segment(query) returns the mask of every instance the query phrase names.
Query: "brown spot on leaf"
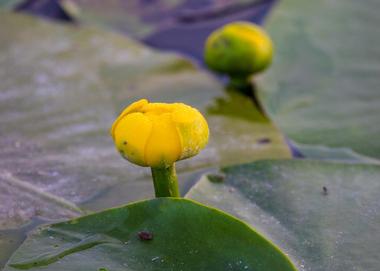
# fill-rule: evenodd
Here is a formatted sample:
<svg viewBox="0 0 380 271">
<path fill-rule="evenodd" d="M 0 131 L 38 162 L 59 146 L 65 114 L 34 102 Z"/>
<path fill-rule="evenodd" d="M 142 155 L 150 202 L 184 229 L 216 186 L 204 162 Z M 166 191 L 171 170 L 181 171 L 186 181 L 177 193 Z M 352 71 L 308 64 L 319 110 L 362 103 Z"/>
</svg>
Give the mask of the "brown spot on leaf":
<svg viewBox="0 0 380 271">
<path fill-rule="evenodd" d="M 257 143 L 260 144 L 268 144 L 272 141 L 271 140 L 270 138 L 261 138 L 257 140 Z"/>
<path fill-rule="evenodd" d="M 328 195 L 328 190 L 326 186 L 322 186 L 324 187 L 322 188 L 323 192 L 322 191 L 323 195 Z"/>
<path fill-rule="evenodd" d="M 138 234 L 138 238 L 139 236 L 140 240 L 145 241 L 154 239 L 153 238 L 153 234 L 151 232 L 145 231 L 140 231 Z"/>
</svg>

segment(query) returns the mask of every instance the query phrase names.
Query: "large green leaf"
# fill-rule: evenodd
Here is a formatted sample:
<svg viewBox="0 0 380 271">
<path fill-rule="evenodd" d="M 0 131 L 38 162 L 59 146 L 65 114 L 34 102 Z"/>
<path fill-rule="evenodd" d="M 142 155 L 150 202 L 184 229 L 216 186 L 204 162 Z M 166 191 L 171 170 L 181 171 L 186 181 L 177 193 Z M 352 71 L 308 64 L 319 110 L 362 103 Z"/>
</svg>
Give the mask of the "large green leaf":
<svg viewBox="0 0 380 271">
<path fill-rule="evenodd" d="M 195 158 L 177 163 L 182 189 L 186 186 L 185 181 L 194 179 L 194 173 L 204 168 L 250 161 L 263 158 L 290 157 L 288 148 L 278 130 L 256 110 L 254 104 L 247 98 L 233 91 L 224 91 L 222 86 L 209 75 L 197 70 L 192 63 L 174 54 L 159 53 L 117 34 L 103 32 L 96 29 L 57 25 L 22 15 L 1 13 L 0 35 L 6 37 L 0 44 L 0 66 L 5 67 L 0 74 L 0 186 L 4 196 L 0 197 L 0 228 L 9 228 L 21 224 L 34 215 L 50 218 L 68 217 L 73 214 L 70 210 L 77 209 L 71 202 L 95 211 L 138 199 L 152 197 L 153 191 L 149 169 L 135 166 L 123 161 L 115 150 L 108 131 L 113 121 L 124 106 L 140 98 L 166 102 L 181 101 L 197 107 L 206 115 L 211 128 L 211 139 L 208 147 Z M 234 108 L 241 108 L 239 113 L 232 112 Z"/>
<path fill-rule="evenodd" d="M 380 83 L 380 47 L 375 45 L 380 43 L 380 17 L 377 12 L 380 8 L 380 2 L 376 0 L 360 1 L 351 0 L 319 1 L 283 0 L 274 10 L 267 23 L 267 28 L 274 41 L 276 53 L 272 67 L 260 80 L 261 94 L 262 101 L 273 119 L 290 138 L 300 143 L 322 145 L 330 147 L 347 147 L 363 155 L 380 158 L 379 122 L 380 116 L 380 92 L 378 91 Z"/>
<path fill-rule="evenodd" d="M 332 271 L 357 270 L 376 271 L 379 265 L 378 252 L 380 248 L 380 166 L 361 164 L 351 164 L 298 160 L 289 160 L 285 161 L 262 161 L 224 168 L 220 173 L 203 177 L 188 193 L 188 197 L 221 209 L 234 215 L 244 220 L 262 232 L 276 243 L 294 259 L 298 261 L 298 267 L 303 270 L 323 271 L 327 270 Z"/>
<path fill-rule="evenodd" d="M 233 270 L 278 271 L 295 270 L 289 259 L 267 240 L 245 224 L 238 220 L 219 211 L 186 199 L 162 198 L 136 203 L 69 221 L 41 228 L 34 232 L 12 257 L 4 270 L 30 269 L 35 270 L 147 270 Z"/>
</svg>

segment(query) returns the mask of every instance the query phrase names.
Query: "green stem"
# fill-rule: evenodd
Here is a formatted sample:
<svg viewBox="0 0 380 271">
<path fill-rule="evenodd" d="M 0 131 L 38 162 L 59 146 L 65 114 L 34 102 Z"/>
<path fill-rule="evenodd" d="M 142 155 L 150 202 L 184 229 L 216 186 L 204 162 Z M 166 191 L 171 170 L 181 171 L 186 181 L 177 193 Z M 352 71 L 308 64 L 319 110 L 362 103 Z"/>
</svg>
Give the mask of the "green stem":
<svg viewBox="0 0 380 271">
<path fill-rule="evenodd" d="M 251 77 L 238 77 L 234 76 L 236 77 L 230 77 L 230 81 L 229 82 L 228 87 L 235 89 L 241 92 L 247 96 L 252 96 L 252 84 L 250 78 Z"/>
<path fill-rule="evenodd" d="M 178 181 L 175 169 L 175 165 L 174 164 L 172 165 L 167 167 L 157 168 L 151 168 L 154 185 L 156 198 L 157 197 L 180 197 L 180 195 L 178 185 Z"/>
</svg>

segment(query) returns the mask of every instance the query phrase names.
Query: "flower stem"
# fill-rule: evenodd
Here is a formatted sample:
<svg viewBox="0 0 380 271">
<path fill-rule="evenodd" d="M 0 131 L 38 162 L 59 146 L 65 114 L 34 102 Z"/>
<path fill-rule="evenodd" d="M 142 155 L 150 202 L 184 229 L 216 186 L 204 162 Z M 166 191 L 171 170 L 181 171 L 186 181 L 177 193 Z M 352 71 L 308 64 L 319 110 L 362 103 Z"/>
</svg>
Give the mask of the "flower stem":
<svg viewBox="0 0 380 271">
<path fill-rule="evenodd" d="M 238 77 L 234 76 L 236 77 L 230 77 L 230 79 L 229 86 L 240 91 L 249 96 L 252 95 L 251 93 L 252 87 L 251 89 L 251 84 L 250 77 L 243 77 L 245 76 Z"/>
<path fill-rule="evenodd" d="M 156 198 L 157 197 L 180 197 L 180 195 L 178 185 L 178 180 L 175 169 L 175 165 L 173 163 L 171 166 L 158 168 L 151 168 L 154 185 Z"/>
</svg>

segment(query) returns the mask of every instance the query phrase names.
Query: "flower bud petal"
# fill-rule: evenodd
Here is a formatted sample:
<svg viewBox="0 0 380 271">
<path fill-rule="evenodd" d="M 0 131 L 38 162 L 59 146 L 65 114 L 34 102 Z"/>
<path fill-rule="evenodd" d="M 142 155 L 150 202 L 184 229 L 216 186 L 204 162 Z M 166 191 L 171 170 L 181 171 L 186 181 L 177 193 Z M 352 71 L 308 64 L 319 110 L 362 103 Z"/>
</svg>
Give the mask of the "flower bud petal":
<svg viewBox="0 0 380 271">
<path fill-rule="evenodd" d="M 148 140 L 145 151 L 145 159 L 146 163 L 152 167 L 160 167 L 167 166 L 172 164 L 180 158 L 181 152 L 181 148 L 179 136 L 175 125 L 171 118 L 171 113 L 164 113 L 159 115 L 147 115 L 151 120 L 153 124 L 152 132 Z"/>
<path fill-rule="evenodd" d="M 140 100 L 135 102 L 130 105 L 122 111 L 122 112 L 114 122 L 110 130 L 110 133 L 114 140 L 114 131 L 119 121 L 125 117 L 127 115 L 134 112 L 139 112 L 139 109 L 143 107 L 144 105 L 148 104 L 148 101 L 146 99 L 142 99 Z"/>
<path fill-rule="evenodd" d="M 127 107 L 116 120 L 111 128 L 111 132 L 116 146 L 120 153 L 128 160 L 134 163 L 142 166 L 159 167 L 164 167 L 172 165 L 175 161 L 196 155 L 207 144 L 209 133 L 207 122 L 199 111 L 191 107 L 181 103 L 165 104 L 167 103 L 150 103 L 146 100 L 140 100 Z"/>
<path fill-rule="evenodd" d="M 177 130 L 180 137 L 181 145 L 181 154 L 180 159 L 185 159 L 193 156 L 199 153 L 200 150 L 204 148 L 208 141 L 209 135 L 209 131 L 208 126 L 206 121 L 202 115 L 199 111 L 189 106 L 182 104 L 181 107 L 174 111 L 172 115 L 172 118 L 176 125 Z"/>
<path fill-rule="evenodd" d="M 145 148 L 148 140 L 152 132 L 153 125 L 151 121 L 148 117 L 141 113 L 131 113 L 118 120 L 118 122 L 114 129 L 114 139 L 116 147 L 125 159 L 126 159 L 133 163 L 137 164 L 141 166 L 147 166 L 145 159 Z"/>
<path fill-rule="evenodd" d="M 255 73 L 263 71 L 271 64 L 273 55 L 273 47 L 271 39 L 268 35 L 260 26 L 247 22 L 233 22 L 222 27 L 214 31 L 208 38 L 205 45 L 204 55 L 207 66 L 214 71 L 227 74 L 232 77 L 247 77 Z"/>
</svg>

